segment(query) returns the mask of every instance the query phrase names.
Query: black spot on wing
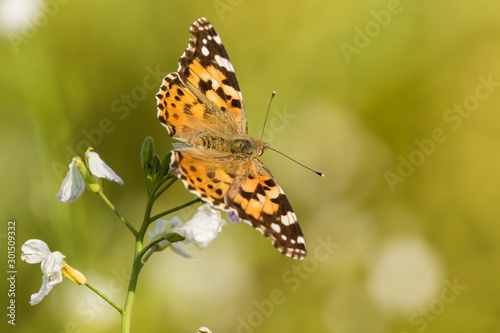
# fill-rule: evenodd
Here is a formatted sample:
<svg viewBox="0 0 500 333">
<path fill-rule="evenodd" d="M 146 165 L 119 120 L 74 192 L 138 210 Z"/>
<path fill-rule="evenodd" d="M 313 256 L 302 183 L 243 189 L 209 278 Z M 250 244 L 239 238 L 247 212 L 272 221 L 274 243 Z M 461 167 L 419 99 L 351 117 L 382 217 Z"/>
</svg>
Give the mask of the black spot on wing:
<svg viewBox="0 0 500 333">
<path fill-rule="evenodd" d="M 240 100 L 235 99 L 234 98 L 231 102 L 232 107 L 239 108 L 241 108 L 242 107 L 241 102 Z"/>
<path fill-rule="evenodd" d="M 200 80 L 199 82 L 199 86 L 198 86 L 200 90 L 204 93 L 206 93 L 208 91 L 213 89 L 212 86 L 212 81 L 210 80 L 206 81 Z"/>
<path fill-rule="evenodd" d="M 243 198 L 249 200 L 253 198 L 254 194 L 253 192 L 248 192 L 241 190 L 239 193 Z"/>
<path fill-rule="evenodd" d="M 264 181 L 265 185 L 270 187 L 274 187 L 276 186 L 276 182 L 271 178 L 268 179 Z"/>
</svg>

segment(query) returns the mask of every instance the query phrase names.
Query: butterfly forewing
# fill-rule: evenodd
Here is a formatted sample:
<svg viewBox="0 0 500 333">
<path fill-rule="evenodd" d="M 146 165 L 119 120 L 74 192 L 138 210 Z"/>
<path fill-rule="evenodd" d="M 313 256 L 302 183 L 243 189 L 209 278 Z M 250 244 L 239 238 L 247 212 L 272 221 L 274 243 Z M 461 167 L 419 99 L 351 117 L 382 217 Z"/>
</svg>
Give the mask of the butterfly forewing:
<svg viewBox="0 0 500 333">
<path fill-rule="evenodd" d="M 239 132 L 242 133 L 247 133 L 247 127 L 246 118 L 243 107 L 242 95 L 233 68 L 221 39 L 211 24 L 204 18 L 200 18 L 191 25 L 190 32 L 195 38 L 189 40 L 188 47 L 180 59 L 178 72 L 188 87 L 192 88 L 195 93 L 201 96 L 206 96 L 209 101 L 213 102 L 218 106 L 219 110 L 229 114 L 221 114 L 221 116 L 231 117 L 234 121 Z"/>
</svg>

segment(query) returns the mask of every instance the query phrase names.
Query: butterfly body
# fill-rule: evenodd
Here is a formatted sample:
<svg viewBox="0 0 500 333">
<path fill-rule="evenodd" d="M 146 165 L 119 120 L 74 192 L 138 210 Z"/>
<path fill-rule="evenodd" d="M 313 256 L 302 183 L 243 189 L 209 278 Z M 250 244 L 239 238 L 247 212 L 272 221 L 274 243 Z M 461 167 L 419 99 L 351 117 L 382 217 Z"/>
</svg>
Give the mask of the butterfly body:
<svg viewBox="0 0 500 333">
<path fill-rule="evenodd" d="M 285 255 L 297 259 L 303 259 L 306 253 L 305 241 L 296 217 L 286 196 L 270 172 L 258 159 L 270 145 L 248 134 L 246 116 L 244 111 L 241 92 L 231 63 L 220 38 L 210 23 L 204 18 L 200 18 L 191 25 L 190 32 L 196 37 L 189 41 L 188 47 L 180 59 L 178 72 L 167 74 L 157 95 L 159 121 L 167 128 L 170 136 L 184 143 L 175 143 L 170 166 L 174 174 L 182 180 L 187 189 L 215 207 L 226 210 L 252 226 L 271 240 L 276 248 Z"/>
</svg>

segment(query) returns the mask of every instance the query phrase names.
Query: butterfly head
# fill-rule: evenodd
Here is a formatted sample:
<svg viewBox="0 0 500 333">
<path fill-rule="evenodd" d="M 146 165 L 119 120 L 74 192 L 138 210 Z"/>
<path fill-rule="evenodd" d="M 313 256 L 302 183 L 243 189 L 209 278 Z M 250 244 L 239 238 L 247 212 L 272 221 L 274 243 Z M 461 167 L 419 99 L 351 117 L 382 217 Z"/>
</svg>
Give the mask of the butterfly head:
<svg viewBox="0 0 500 333">
<path fill-rule="evenodd" d="M 231 153 L 238 155 L 242 157 L 256 157 L 261 156 L 264 152 L 269 146 L 270 144 L 261 140 L 255 139 L 249 136 L 238 136 L 229 141 Z"/>
</svg>

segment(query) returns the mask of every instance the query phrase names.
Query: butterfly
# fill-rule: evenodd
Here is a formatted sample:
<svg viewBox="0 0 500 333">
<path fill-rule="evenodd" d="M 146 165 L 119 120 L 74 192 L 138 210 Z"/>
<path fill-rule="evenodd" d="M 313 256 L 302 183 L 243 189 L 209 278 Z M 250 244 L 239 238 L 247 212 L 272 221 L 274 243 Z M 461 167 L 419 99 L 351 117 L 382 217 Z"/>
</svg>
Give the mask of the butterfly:
<svg viewBox="0 0 500 333">
<path fill-rule="evenodd" d="M 211 24 L 206 18 L 199 18 L 190 26 L 190 33 L 195 37 L 190 39 L 187 48 L 180 58 L 178 71 L 166 75 L 157 95 L 158 119 L 167 129 L 170 136 L 183 143 L 174 143 L 170 167 L 174 174 L 181 179 L 187 189 L 214 207 L 227 211 L 229 216 L 246 222 L 270 239 L 277 250 L 287 256 L 296 259 L 303 259 L 306 254 L 305 240 L 296 216 L 287 198 L 271 173 L 258 159 L 270 145 L 266 142 L 252 137 L 248 134 L 247 122 L 240 90 L 233 67 L 220 37 Z"/>
</svg>

